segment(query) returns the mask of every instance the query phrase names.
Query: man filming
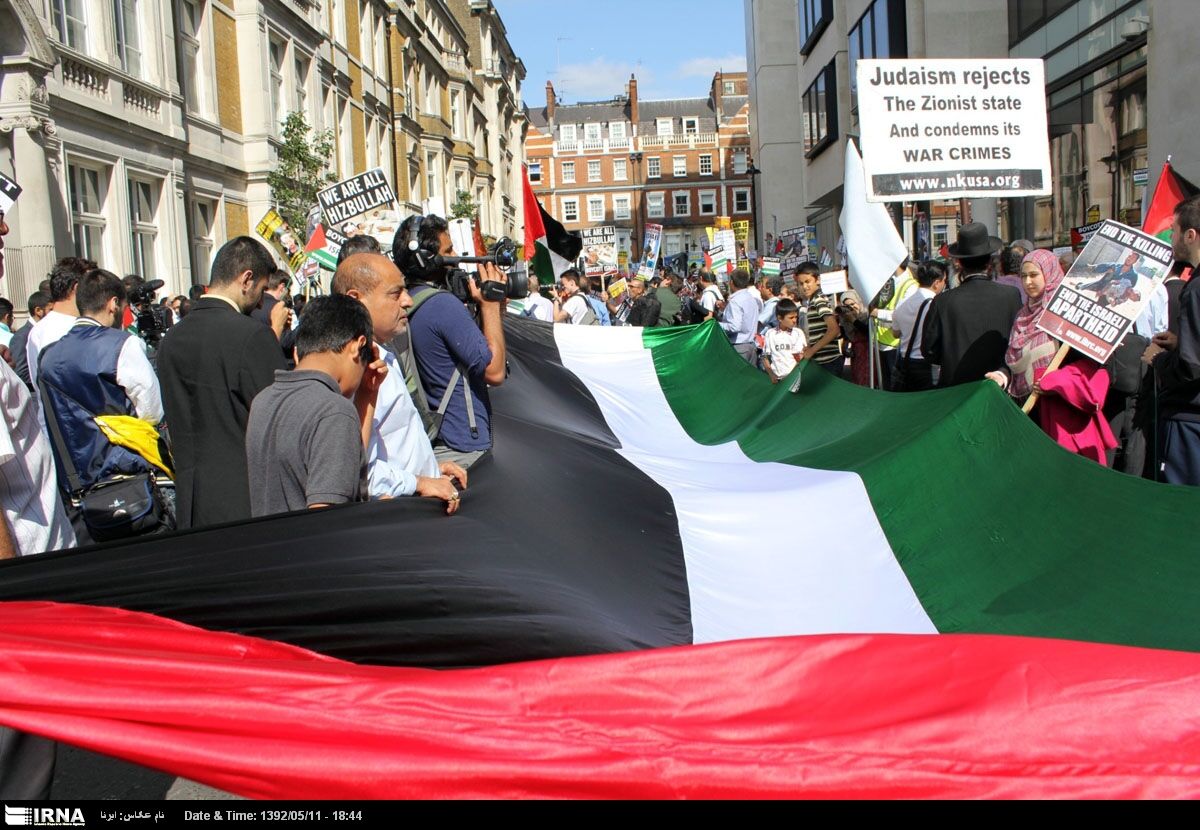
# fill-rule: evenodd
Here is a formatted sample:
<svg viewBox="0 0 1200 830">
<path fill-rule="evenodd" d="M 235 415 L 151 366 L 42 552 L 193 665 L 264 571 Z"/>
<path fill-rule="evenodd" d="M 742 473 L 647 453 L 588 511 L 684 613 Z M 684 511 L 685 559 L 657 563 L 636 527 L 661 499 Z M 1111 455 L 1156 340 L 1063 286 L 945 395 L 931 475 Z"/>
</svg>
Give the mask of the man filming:
<svg viewBox="0 0 1200 830">
<path fill-rule="evenodd" d="M 397 231 L 391 253 L 409 285 L 414 304 L 408 312 L 412 342 L 419 376 L 431 407 L 435 406 L 441 417 L 433 443 L 438 462 L 451 461 L 467 469 L 492 447 L 490 402 L 487 385 L 499 386 L 506 377 L 506 354 L 502 320 L 502 301 L 487 298 L 481 288 L 490 281 L 506 288 L 507 276 L 493 263 L 480 263 L 476 277 L 466 279 L 442 258 L 455 255 L 448 223 L 439 216 L 410 216 Z"/>
<path fill-rule="evenodd" d="M 583 324 L 590 322 L 594 323 L 596 319 L 581 288 L 581 277 L 577 269 L 569 269 L 560 274 L 560 285 L 554 303 L 554 321 L 564 323 Z"/>
</svg>

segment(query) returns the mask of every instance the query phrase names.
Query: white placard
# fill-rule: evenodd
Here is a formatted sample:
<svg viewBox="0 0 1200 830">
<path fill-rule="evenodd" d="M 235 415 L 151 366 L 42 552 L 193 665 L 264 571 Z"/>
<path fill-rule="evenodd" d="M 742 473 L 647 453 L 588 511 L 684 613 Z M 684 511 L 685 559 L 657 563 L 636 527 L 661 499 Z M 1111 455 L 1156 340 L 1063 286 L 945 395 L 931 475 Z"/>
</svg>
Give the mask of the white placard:
<svg viewBox="0 0 1200 830">
<path fill-rule="evenodd" d="M 1043 60 L 1035 59 L 875 60 L 858 60 L 857 85 L 862 151 L 869 201 L 894 201 L 941 198 L 1047 195 L 1052 191 Z"/>
<path fill-rule="evenodd" d="M 822 293 L 826 295 L 840 294 L 849 290 L 849 285 L 846 270 L 838 270 L 820 274 L 820 285 Z"/>
</svg>

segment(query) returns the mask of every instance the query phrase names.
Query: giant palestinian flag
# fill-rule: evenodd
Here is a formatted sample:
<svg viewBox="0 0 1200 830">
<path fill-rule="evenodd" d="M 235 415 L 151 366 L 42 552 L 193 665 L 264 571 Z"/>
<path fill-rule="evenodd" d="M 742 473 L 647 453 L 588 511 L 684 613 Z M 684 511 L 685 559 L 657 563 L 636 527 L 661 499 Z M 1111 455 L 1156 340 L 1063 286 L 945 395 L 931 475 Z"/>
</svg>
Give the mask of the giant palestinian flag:
<svg viewBox="0 0 1200 830">
<path fill-rule="evenodd" d="M 27 557 L 0 570 L 0 721 L 248 795 L 269 797 L 414 796 L 1200 796 L 1200 730 L 1192 713 L 1200 690 L 1200 558 L 1196 554 L 1200 492 L 1120 476 L 1059 449 L 988 383 L 902 396 L 851 386 L 808 364 L 776 387 L 737 356 L 714 324 L 677 329 L 574 327 L 507 319 L 511 377 L 494 394 L 496 448 L 472 473 L 461 513 L 447 520 L 435 502 L 404 499 L 259 520 L 120 545 Z"/>
<path fill-rule="evenodd" d="M 574 266 L 582 248 L 582 240 L 578 235 L 570 233 L 542 207 L 531 187 L 527 170 L 523 168 L 523 190 L 525 237 L 524 250 L 531 270 L 541 284 L 552 284 L 565 271 Z"/>
</svg>

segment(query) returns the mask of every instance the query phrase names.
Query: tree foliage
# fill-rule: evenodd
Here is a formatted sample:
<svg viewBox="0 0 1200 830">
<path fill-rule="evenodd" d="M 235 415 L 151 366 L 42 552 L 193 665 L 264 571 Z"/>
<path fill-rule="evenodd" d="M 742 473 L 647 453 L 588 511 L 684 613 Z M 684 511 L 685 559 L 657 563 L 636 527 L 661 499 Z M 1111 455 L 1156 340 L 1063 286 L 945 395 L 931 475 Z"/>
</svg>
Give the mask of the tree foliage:
<svg viewBox="0 0 1200 830">
<path fill-rule="evenodd" d="M 478 211 L 478 206 L 473 200 L 469 191 L 463 190 L 456 191 L 456 200 L 450 207 L 451 217 L 455 219 L 464 218 L 473 220 L 477 217 Z"/>
<path fill-rule="evenodd" d="M 315 132 L 301 112 L 292 112 L 287 115 L 282 129 L 282 143 L 278 152 L 278 163 L 275 169 L 268 173 L 267 181 L 279 213 L 295 231 L 303 234 L 309 210 L 317 203 L 317 192 L 336 181 L 336 175 L 329 171 L 334 148 L 332 131 Z"/>
</svg>

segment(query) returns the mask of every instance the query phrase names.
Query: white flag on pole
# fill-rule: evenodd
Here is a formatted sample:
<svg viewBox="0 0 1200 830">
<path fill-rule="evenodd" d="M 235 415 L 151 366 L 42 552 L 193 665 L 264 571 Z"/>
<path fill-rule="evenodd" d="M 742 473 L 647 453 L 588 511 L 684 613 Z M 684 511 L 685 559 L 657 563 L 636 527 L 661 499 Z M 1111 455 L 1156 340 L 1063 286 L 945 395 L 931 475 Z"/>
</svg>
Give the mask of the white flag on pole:
<svg viewBox="0 0 1200 830">
<path fill-rule="evenodd" d="M 867 202 L 865 174 L 863 162 L 853 141 L 847 141 L 845 157 L 844 202 L 839 223 L 844 235 L 848 257 L 849 279 L 865 302 L 871 302 L 908 254 L 906 247 L 883 203 Z"/>
</svg>

